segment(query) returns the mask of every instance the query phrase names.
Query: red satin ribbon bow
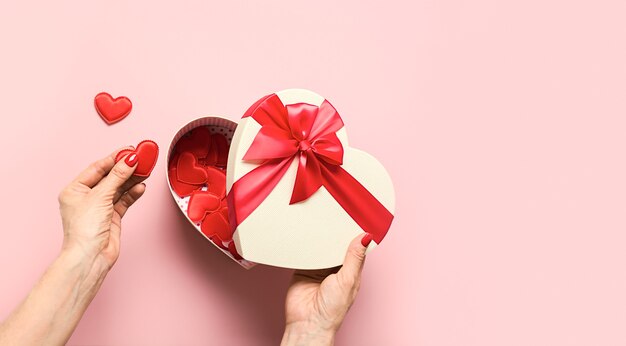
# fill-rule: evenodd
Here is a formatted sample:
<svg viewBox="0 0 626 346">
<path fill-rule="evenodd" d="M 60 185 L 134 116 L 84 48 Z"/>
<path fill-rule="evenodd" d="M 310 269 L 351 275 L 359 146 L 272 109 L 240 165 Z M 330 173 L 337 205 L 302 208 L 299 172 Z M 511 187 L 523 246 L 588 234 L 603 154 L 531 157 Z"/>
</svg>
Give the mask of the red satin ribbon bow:
<svg viewBox="0 0 626 346">
<path fill-rule="evenodd" d="M 335 132 L 343 127 L 343 122 L 333 106 L 325 100 L 319 107 L 304 103 L 293 104 L 284 106 L 277 95 L 273 94 L 260 100 L 247 111 L 243 118 L 250 116 L 262 126 L 243 159 L 262 162 L 261 164 L 234 183 L 228 196 L 230 222 L 233 229 L 249 216 L 271 192 L 289 168 L 293 160 L 298 160 L 298 167 L 290 204 L 298 203 L 307 199 L 323 186 L 364 231 L 373 235 L 373 239 L 377 244 L 383 239 L 394 217 L 368 190 L 346 171 L 342 167 L 344 150 Z"/>
</svg>

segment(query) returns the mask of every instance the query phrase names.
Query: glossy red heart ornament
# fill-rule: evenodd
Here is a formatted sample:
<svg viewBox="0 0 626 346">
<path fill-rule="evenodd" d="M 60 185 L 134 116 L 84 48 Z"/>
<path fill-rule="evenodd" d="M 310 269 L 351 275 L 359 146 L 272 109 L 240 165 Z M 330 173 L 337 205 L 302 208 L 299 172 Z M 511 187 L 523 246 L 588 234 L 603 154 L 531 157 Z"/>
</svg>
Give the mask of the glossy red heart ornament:
<svg viewBox="0 0 626 346">
<path fill-rule="evenodd" d="M 134 173 L 135 176 L 148 177 L 152 171 L 156 164 L 158 157 L 159 150 L 158 146 L 154 141 L 148 140 L 144 140 L 138 144 L 135 150 L 131 150 L 127 149 L 121 151 L 116 155 L 115 162 L 117 162 L 124 158 L 125 156 L 133 153 L 137 155 L 138 162 L 137 167 Z"/>
<path fill-rule="evenodd" d="M 114 99 L 111 95 L 105 92 L 95 95 L 94 104 L 98 113 L 105 122 L 110 125 L 118 122 L 128 116 L 132 109 L 132 102 L 126 96 L 121 96 Z"/>
<path fill-rule="evenodd" d="M 178 159 L 177 166 L 177 178 L 182 182 L 188 184 L 195 184 L 193 185 L 202 184 L 207 182 L 207 172 L 202 166 L 198 165 L 196 158 L 191 152 L 182 152 Z"/>
</svg>

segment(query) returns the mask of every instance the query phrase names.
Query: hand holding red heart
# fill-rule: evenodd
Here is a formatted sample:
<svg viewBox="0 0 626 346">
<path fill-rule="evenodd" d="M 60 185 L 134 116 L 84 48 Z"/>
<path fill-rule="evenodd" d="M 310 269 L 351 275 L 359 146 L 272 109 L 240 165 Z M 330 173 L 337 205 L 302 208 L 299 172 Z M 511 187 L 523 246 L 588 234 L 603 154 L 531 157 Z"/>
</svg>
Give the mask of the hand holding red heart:
<svg viewBox="0 0 626 346">
<path fill-rule="evenodd" d="M 60 192 L 59 199 L 64 235 L 62 250 L 27 297 L 5 321 L 0 323 L 0 343 L 15 345 L 62 345 L 66 344 L 88 306 L 95 296 L 107 274 L 119 256 L 120 244 L 121 220 L 129 209 L 143 194 L 146 187 L 142 182 L 145 178 L 133 174 L 140 168 L 139 153 L 131 148 L 124 148 L 120 151 L 130 151 L 118 163 L 115 159 L 120 150 L 112 153 L 106 157 L 91 164 Z"/>
<path fill-rule="evenodd" d="M 131 148 L 124 148 L 113 153 L 102 159 L 91 164 L 70 183 L 59 195 L 60 210 L 63 223 L 64 233 L 63 249 L 83 257 L 85 262 L 95 267 L 93 273 L 106 272 L 115 262 L 119 255 L 121 226 L 121 220 L 127 211 L 144 193 L 146 186 L 142 182 L 146 177 L 133 175 L 141 165 L 141 157 Z M 124 160 L 116 161 L 116 156 L 125 151 L 129 151 Z"/>
</svg>

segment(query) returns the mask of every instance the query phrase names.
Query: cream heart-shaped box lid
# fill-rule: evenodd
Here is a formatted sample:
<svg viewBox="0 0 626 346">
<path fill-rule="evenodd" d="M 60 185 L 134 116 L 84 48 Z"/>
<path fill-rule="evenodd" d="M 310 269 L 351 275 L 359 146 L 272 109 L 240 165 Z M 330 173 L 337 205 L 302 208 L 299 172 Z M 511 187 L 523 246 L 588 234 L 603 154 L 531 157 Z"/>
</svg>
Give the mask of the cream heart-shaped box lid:
<svg viewBox="0 0 626 346">
<path fill-rule="evenodd" d="M 367 251 L 372 250 L 385 235 L 391 223 L 395 206 L 395 195 L 391 178 L 385 169 L 373 156 L 349 146 L 345 127 L 341 126 L 334 131 L 338 140 L 328 154 L 333 157 L 337 147 L 343 148 L 343 162 L 337 167 L 331 167 L 324 172 L 340 170 L 352 177 L 331 178 L 335 183 L 321 186 L 305 199 L 294 203 L 290 203 L 294 189 L 299 165 L 307 165 L 307 161 L 300 156 L 302 150 L 311 150 L 317 155 L 325 149 L 327 141 L 313 138 L 309 141 L 285 138 L 284 132 L 273 137 L 274 129 L 267 129 L 259 134 L 263 126 L 259 123 L 274 115 L 268 100 L 273 101 L 273 107 L 291 109 L 290 114 L 283 114 L 282 124 L 308 122 L 293 112 L 301 105 L 306 108 L 324 107 L 324 112 L 337 112 L 321 95 L 302 89 L 288 89 L 265 97 L 252 106 L 238 124 L 230 146 L 226 182 L 228 194 L 231 227 L 236 226 L 233 238 L 238 253 L 248 261 L 282 267 L 298 269 L 320 269 L 342 265 L 349 243 L 366 229 L 371 230 L 370 225 L 375 223 L 378 234 L 370 244 Z M 256 154 L 270 149 L 275 139 L 298 144 L 300 149 L 294 155 L 294 159 L 270 159 L 264 160 L 243 158 L 254 144 Z M 280 167 L 280 160 L 284 166 L 279 175 L 263 175 L 262 171 L 275 173 L 276 169 L 267 166 Z M 299 183 L 307 184 L 311 177 L 304 174 Z M 326 165 L 328 160 L 318 155 L 321 165 Z M 318 115 L 314 123 L 322 121 L 322 116 Z M 309 161 L 308 165 L 315 171 L 315 166 Z M 280 101 L 281 105 L 276 102 L 276 96 Z M 335 194 L 334 198 L 329 189 Z"/>
</svg>

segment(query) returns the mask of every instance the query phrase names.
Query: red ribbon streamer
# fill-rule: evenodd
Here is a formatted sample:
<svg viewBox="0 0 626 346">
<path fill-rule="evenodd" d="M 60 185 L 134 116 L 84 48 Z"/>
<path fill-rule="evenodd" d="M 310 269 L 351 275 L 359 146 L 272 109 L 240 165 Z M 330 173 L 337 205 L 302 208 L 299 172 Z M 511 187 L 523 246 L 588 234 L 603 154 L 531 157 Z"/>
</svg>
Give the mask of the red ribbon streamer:
<svg viewBox="0 0 626 346">
<path fill-rule="evenodd" d="M 271 94 L 258 101 L 245 113 L 244 118 L 250 116 L 262 126 L 243 159 L 262 162 L 261 164 L 234 183 L 228 195 L 230 224 L 233 230 L 251 214 L 271 192 L 289 168 L 293 160 L 298 160 L 298 167 L 290 204 L 298 203 L 307 199 L 323 186 L 362 229 L 372 235 L 375 242 L 380 243 L 389 229 L 393 216 L 369 191 L 345 170 L 341 166 L 343 162 L 343 147 L 335 132 L 343 127 L 343 122 L 333 106 L 325 100 L 319 107 L 304 103 L 293 104 L 284 106 L 277 94 Z"/>
</svg>

